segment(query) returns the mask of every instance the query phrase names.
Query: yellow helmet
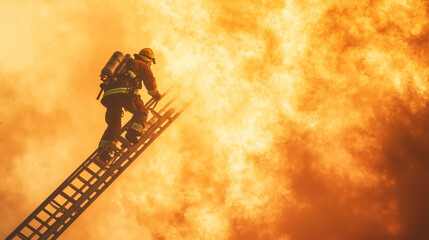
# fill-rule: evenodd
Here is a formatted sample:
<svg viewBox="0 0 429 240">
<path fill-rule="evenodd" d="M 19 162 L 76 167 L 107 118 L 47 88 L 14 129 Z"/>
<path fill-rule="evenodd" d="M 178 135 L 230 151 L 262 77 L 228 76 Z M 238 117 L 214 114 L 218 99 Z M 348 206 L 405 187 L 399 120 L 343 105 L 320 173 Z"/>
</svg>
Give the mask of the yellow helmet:
<svg viewBox="0 0 429 240">
<path fill-rule="evenodd" d="M 135 58 L 138 58 L 144 61 L 150 62 L 154 62 L 152 63 L 156 64 L 156 62 L 153 51 L 149 48 L 145 48 L 141 50 L 140 50 L 139 54 L 134 54 Z"/>
</svg>

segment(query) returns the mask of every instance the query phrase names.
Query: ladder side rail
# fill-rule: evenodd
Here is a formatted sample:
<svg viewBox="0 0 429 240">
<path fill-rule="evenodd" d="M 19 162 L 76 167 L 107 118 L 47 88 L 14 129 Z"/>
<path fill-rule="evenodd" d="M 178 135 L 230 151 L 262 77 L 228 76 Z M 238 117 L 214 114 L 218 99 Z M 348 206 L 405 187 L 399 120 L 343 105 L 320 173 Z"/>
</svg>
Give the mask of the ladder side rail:
<svg viewBox="0 0 429 240">
<path fill-rule="evenodd" d="M 147 109 L 150 111 L 151 111 L 154 116 L 159 117 L 161 116 L 159 115 L 163 115 L 163 113 L 167 112 L 166 109 L 172 104 L 175 99 L 174 97 L 173 99 L 172 99 L 163 106 L 160 110 L 156 111 L 152 108 Z M 156 113 L 153 113 L 154 112 Z"/>
<path fill-rule="evenodd" d="M 25 236 L 21 232 L 24 228 L 33 229 L 30 224 L 32 220 L 36 220 L 42 224 L 37 231 L 33 231 L 32 235 L 37 234 L 39 230 L 48 225 L 47 223 L 53 219 L 56 221 L 51 225 L 53 226 L 62 221 L 74 213 L 76 214 L 75 208 L 77 200 L 84 200 L 83 195 L 87 198 L 96 191 L 94 185 L 99 186 L 110 174 L 104 174 L 91 186 L 91 180 L 95 177 L 93 173 L 87 172 L 91 174 L 91 178 L 85 182 L 79 179 L 83 183 L 82 190 L 88 182 L 88 189 L 83 194 L 75 190 L 74 194 L 68 198 L 61 196 L 66 200 L 63 205 L 59 204 L 54 213 L 49 212 L 46 208 L 56 202 L 55 199 L 63 194 L 68 196 L 64 191 L 82 173 L 85 169 L 89 169 L 89 164 L 93 163 L 93 159 L 98 153 L 97 149 L 49 196 L 45 200 L 39 207 L 16 228 L 5 240 L 8 240 L 15 236 Z M 153 116 L 150 121 L 155 118 L 157 121 L 151 125 L 145 133 L 151 133 L 146 135 L 147 139 L 157 129 L 153 126 L 163 124 L 159 121 L 164 118 L 159 114 L 174 101 L 174 99 L 168 102 L 162 109 L 157 112 L 154 109 L 158 102 L 151 98 L 147 103 L 145 107 L 152 112 Z M 127 163 L 123 165 L 122 171 L 118 171 L 117 173 L 122 173 L 128 165 L 137 158 L 143 150 L 147 148 L 157 137 L 163 130 L 159 132 L 153 137 L 140 149 L 138 154 L 134 154 Z M 124 153 L 127 157 L 123 156 L 119 159 L 123 159 L 120 164 L 125 160 L 142 145 L 143 142 L 140 144 L 133 146 L 133 151 L 130 149 Z M 37 216 L 44 211 L 49 217 L 45 222 L 41 222 L 39 217 Z M 63 210 L 68 203 L 72 204 L 69 209 L 58 218 L 55 216 Z M 131 123 L 130 119 L 117 135 L 118 137 L 128 128 Z M 109 169 L 111 175 L 113 172 L 112 180 L 116 179 L 119 175 L 115 175 L 110 167 Z M 72 198 L 78 193 L 82 195 L 76 200 Z M 103 191 L 112 182 L 108 181 L 110 183 L 102 187 Z M 95 200 L 102 191 L 98 195 L 97 193 L 92 197 L 96 198 L 89 198 Z M 43 234 L 44 236 L 45 234 L 52 231 L 52 227 Z M 83 210 L 87 208 L 91 204 L 85 204 Z M 162 99 L 170 90 L 170 89 L 161 96 Z M 73 222 L 77 217 L 71 219 L 68 223 Z M 61 232 L 65 230 L 64 226 Z M 75 201 L 73 203 L 70 198 Z"/>
<path fill-rule="evenodd" d="M 111 177 L 109 180 L 105 181 L 103 186 L 96 191 L 95 195 L 88 199 L 88 203 L 86 204 L 82 207 L 77 209 L 77 210 L 74 216 L 66 223 L 65 223 L 63 227 L 57 231 L 54 232 L 54 237 L 50 239 L 55 239 L 65 231 L 86 209 L 116 180 L 125 170 L 140 154 L 135 154 L 135 155 L 131 157 L 131 154 L 126 155 L 128 156 L 124 156 L 123 155 L 124 161 L 119 161 L 118 159 L 118 165 L 114 164 L 118 167 L 114 170 L 118 170 L 115 174 L 111 175 Z M 144 149 L 145 149 L 154 141 L 152 140 L 150 141 L 145 143 Z M 126 161 L 125 160 L 129 160 L 122 166 L 121 167 L 122 162 Z M 164 129 L 170 125 L 172 121 L 169 124 L 164 126 Z M 153 138 L 154 139 L 157 137 Z M 131 150 L 130 153 L 132 152 Z"/>
<path fill-rule="evenodd" d="M 149 111 L 152 113 L 153 117 L 148 120 L 147 123 L 150 129 L 151 125 L 153 119 L 156 119 L 160 117 L 158 113 L 162 111 L 162 109 L 157 113 L 154 109 L 154 108 L 158 102 L 152 98 L 145 104 L 145 108 L 148 112 Z M 119 133 L 117 133 L 113 139 L 117 139 L 120 138 L 123 133 L 128 129 L 132 122 L 131 118 L 121 129 Z M 101 152 L 105 150 L 109 147 L 110 143 L 109 145 L 105 147 L 100 151 L 94 151 L 94 153 L 86 160 L 88 160 L 86 165 L 90 164 L 92 158 L 94 158 L 97 154 L 97 152 Z M 168 91 L 163 94 L 162 93 L 162 98 L 171 90 L 169 89 Z M 168 106 L 173 101 L 167 102 Z M 80 166 L 83 167 L 84 163 Z M 166 107 L 165 105 L 163 109 Z"/>
<path fill-rule="evenodd" d="M 79 216 L 103 191 L 104 193 L 104 189 L 108 187 L 107 183 L 103 186 L 101 191 L 96 191 L 97 188 L 95 186 L 101 185 L 103 179 L 108 177 L 102 177 L 95 182 L 91 187 L 85 191 L 87 192 L 78 199 L 82 199 L 82 201 L 77 201 L 75 204 L 81 205 L 79 203 L 85 201 L 84 195 L 89 196 L 95 192 L 97 193 L 93 197 L 89 198 L 89 201 L 83 207 L 78 207 L 76 211 L 72 211 L 68 210 L 69 214 L 63 214 L 59 220 L 67 219 L 71 215 L 75 212 L 75 217 L 71 217 L 70 221 L 68 221 L 68 224 L 61 228 L 60 231 L 56 231 L 54 232 L 59 233 L 58 236 Z M 83 169 L 89 165 L 92 161 L 91 161 L 97 153 L 97 149 L 80 167 L 82 171 Z M 115 139 L 119 137 L 129 126 L 132 123 L 130 119 L 123 127 L 117 135 Z M 152 106 L 157 102 L 152 98 L 147 102 L 146 107 L 150 108 Z M 116 175 L 114 173 L 111 179 L 112 181 L 117 178 L 112 178 Z M 59 226 L 53 227 L 57 229 L 62 225 L 57 223 Z M 109 174 L 105 174 L 102 176 L 109 176 Z M 130 152 L 130 148 L 125 154 Z M 78 170 L 74 172 L 78 175 Z M 68 180 L 73 178 L 71 175 Z M 166 95 L 165 92 L 162 97 Z M 168 104 L 171 104 L 171 100 Z M 109 168 L 110 171 L 113 168 Z M 129 166 L 128 162 L 126 165 Z M 62 222 L 58 221 L 56 222 Z"/>
<path fill-rule="evenodd" d="M 49 226 L 47 230 L 41 235 L 44 236 L 49 229 L 60 223 L 61 226 L 62 217 L 68 212 L 73 211 L 75 205 L 78 199 L 79 199 L 83 196 L 81 196 L 77 199 L 74 198 L 79 194 L 83 195 L 84 193 L 88 191 L 91 186 L 91 182 L 95 179 L 99 179 L 93 175 L 98 173 L 93 173 L 95 174 L 91 174 L 90 178 L 85 182 L 77 178 L 81 175 L 79 175 L 71 181 L 67 187 L 71 187 L 73 181 L 77 179 L 82 182 L 82 186 L 80 188 L 80 192 L 75 190 L 71 196 L 64 191 L 66 188 L 61 191 L 56 192 L 56 195 L 49 204 L 54 203 L 59 207 L 53 213 L 49 214 L 48 219 L 44 222 L 50 222 L 53 218 L 54 220 L 51 226 Z M 55 200 L 57 197 L 61 197 L 65 199 L 65 201 L 62 205 L 56 202 Z M 39 232 L 44 226 L 41 225 L 38 229 Z M 45 206 L 42 211 L 48 212 Z M 86 186 L 89 189 L 83 190 Z M 86 169 L 84 168 L 81 172 L 82 172 Z M 62 215 L 58 216 L 60 212 Z M 71 205 L 68 208 L 67 205 Z M 39 215 L 37 213 L 36 217 Z"/>
<path fill-rule="evenodd" d="M 100 184 L 98 184 L 97 190 L 93 191 L 94 195 L 89 197 L 87 203 L 81 207 L 77 207 L 75 212 L 73 212 L 70 217 L 69 215 L 70 220 L 66 223 L 61 225 L 64 227 L 60 228 L 62 226 L 58 226 L 58 230 L 53 232 L 54 237 L 50 239 L 55 239 L 59 236 L 78 218 L 96 199 L 115 181 L 126 168 L 130 165 L 132 161 L 130 161 L 129 156 L 124 160 L 128 160 L 128 162 L 122 166 L 118 165 L 116 169 L 114 170 L 112 175 L 110 175 L 110 179 L 105 178 L 107 180 L 103 182 L 100 178 Z M 116 172 L 115 174 L 115 170 L 117 170 Z"/>
<path fill-rule="evenodd" d="M 96 152 L 94 152 L 91 156 L 84 161 L 61 185 L 54 190 L 54 192 L 47 197 L 25 220 L 6 238 L 6 240 L 13 239 L 12 237 L 16 235 L 28 226 L 30 226 L 30 222 L 34 220 L 37 216 L 53 202 L 55 198 L 57 198 L 62 191 L 75 179 L 75 176 L 79 175 L 78 173 L 82 171 L 82 170 L 86 164 Z M 50 214 L 49 218 L 45 221 L 49 221 L 48 222 L 53 219 L 53 216 L 57 215 L 60 210 L 60 208 L 58 208 L 55 212 Z"/>
<path fill-rule="evenodd" d="M 80 175 L 85 168 L 85 167 L 89 165 L 91 158 L 93 158 L 96 153 L 96 151 L 88 157 L 70 176 L 51 194 L 26 218 L 11 234 L 6 240 L 13 239 L 12 237 L 26 228 L 31 230 L 30 225 L 31 222 L 36 219 L 36 218 L 43 210 L 49 217 L 44 222 L 50 222 L 53 218 L 57 223 L 56 215 L 61 212 L 62 208 L 71 201 L 66 200 L 63 205 L 59 204 L 54 204 L 56 203 L 55 199 L 75 180 L 77 176 L 81 176 Z M 59 205 L 57 209 L 53 212 L 50 212 L 45 209 L 51 204 Z M 93 176 L 86 181 L 89 182 L 93 180 Z M 38 230 L 43 229 L 43 224 L 37 229 Z M 33 236 L 35 232 L 33 230 L 33 234 L 29 236 Z M 84 182 L 82 187 L 86 185 Z M 49 212 L 50 214 L 46 213 Z"/>
<path fill-rule="evenodd" d="M 141 145 L 147 144 L 147 142 L 145 143 L 144 139 L 148 139 L 162 123 L 167 117 L 165 113 L 161 118 L 157 119 L 157 121 L 148 128 L 141 137 L 138 143 L 132 146 L 129 150 L 125 152 L 121 158 L 119 159 L 107 170 L 108 172 L 117 170 L 118 166 L 121 166 L 124 161 L 127 160 L 130 155 L 136 152 Z M 134 157 L 131 158 L 134 159 Z"/>
<path fill-rule="evenodd" d="M 168 121 L 165 125 L 160 128 L 159 132 L 155 133 L 153 137 L 151 137 L 149 141 L 144 145 L 143 144 L 142 148 L 137 151 L 135 155 L 136 159 L 154 140 L 158 138 L 159 135 L 163 132 L 176 120 L 179 115 L 180 117 L 180 113 L 176 113 L 175 116 L 170 119 L 168 119 Z"/>
<path fill-rule="evenodd" d="M 98 186 L 110 175 L 105 173 L 100 177 L 92 184 L 91 183 L 91 179 L 95 177 L 93 176 L 89 179 L 88 178 L 89 187 L 84 194 L 77 199 L 70 208 L 66 210 L 52 226 L 44 233 L 43 237 L 48 237 L 52 235 L 58 228 L 62 226 L 65 221 L 70 217 L 74 218 L 73 217 L 76 212 L 78 212 L 81 207 L 82 204 L 88 205 L 88 201 L 87 203 L 84 202 L 91 198 L 91 196 L 95 191 L 96 193 Z"/>
<path fill-rule="evenodd" d="M 149 146 L 152 141 L 150 140 L 147 142 L 145 142 L 145 139 L 150 139 L 154 138 L 151 136 L 155 136 L 155 130 L 157 130 L 162 123 L 164 123 L 172 113 L 169 113 L 167 112 L 159 118 L 156 123 L 151 126 L 143 135 L 140 140 L 138 144 L 134 145 L 130 150 L 133 150 L 126 153 L 126 156 L 130 155 L 133 153 L 137 153 L 131 158 L 135 159 L 138 155 L 136 155 L 141 149 L 139 151 L 139 149 L 143 144 L 143 146 L 145 149 Z M 121 161 L 120 165 L 122 163 Z"/>
<path fill-rule="evenodd" d="M 100 191 L 96 191 L 95 190 L 96 194 L 90 198 L 96 200 L 96 196 L 100 195 L 102 191 L 103 191 L 118 177 L 139 155 L 136 154 L 132 156 L 130 155 L 138 150 L 138 146 L 135 147 L 137 148 L 133 148 L 128 151 L 110 168 L 108 170 L 112 174 L 105 174 L 99 181 L 101 182 L 97 186 L 104 184 L 101 188 L 96 188 Z M 146 134 L 146 138 L 150 138 L 151 140 L 143 144 L 144 150 L 175 120 L 180 114 L 176 114 L 174 119 L 168 119 L 169 116 L 166 116 L 158 122 L 156 123 L 157 127 L 152 130 L 146 131 L 150 134 Z M 162 123 L 169 120 L 171 120 L 162 127 L 158 128 Z M 158 133 L 154 133 L 156 129 L 160 129 Z M 122 163 L 127 160 L 129 161 L 122 165 Z M 87 204 L 83 207 L 85 208 L 90 205 Z M 140 148 L 139 152 L 142 152 Z M 106 179 L 110 177 L 110 179 Z"/>
<path fill-rule="evenodd" d="M 58 189 L 61 188 L 62 185 L 68 185 L 68 182 L 71 182 L 75 177 L 75 176 L 79 175 L 79 174 L 85 166 L 88 166 L 91 161 L 92 157 L 93 159 L 95 155 L 96 157 L 97 151 L 96 149 L 80 166 L 71 174 L 69 176 L 62 184 Z"/>
<path fill-rule="evenodd" d="M 131 154 L 137 150 L 143 143 L 145 142 L 141 140 L 148 138 L 156 129 L 160 125 L 160 121 L 164 121 L 162 120 L 166 118 L 164 115 L 166 114 L 162 115 L 163 116 L 158 117 L 154 115 L 151 119 L 146 122 L 150 123 L 146 126 L 148 127 L 141 137 L 138 143 L 134 145 L 129 149 L 125 152 L 123 154 L 121 158 L 122 158 Z M 119 158 L 114 164 L 115 165 L 119 162 Z M 110 170 L 113 169 L 115 169 L 111 167 L 109 168 Z M 122 163 L 124 161 L 121 161 L 121 165 Z"/>
<path fill-rule="evenodd" d="M 96 189 L 90 194 L 95 193 L 94 195 L 89 197 L 87 202 L 81 207 L 76 207 L 75 211 L 71 213 L 69 217 L 67 217 L 71 219 L 66 223 L 62 224 L 58 226 L 57 230 L 52 233 L 54 237 L 50 239 L 55 239 L 63 233 L 80 215 L 98 198 L 107 188 L 123 171 L 119 170 L 119 171 L 112 175 L 110 179 L 106 179 L 103 183 L 100 179 L 100 183 Z M 128 163 L 124 165 L 124 170 L 128 164 Z M 63 225 L 62 229 L 60 227 Z M 104 185 L 100 185 L 104 183 Z"/>
<path fill-rule="evenodd" d="M 77 177 L 81 175 L 81 173 L 87 169 L 89 165 L 92 161 L 97 152 L 96 150 L 91 156 L 84 161 L 52 194 L 31 214 L 23 223 L 19 226 L 15 230 L 9 237 L 11 237 L 17 234 L 22 235 L 21 231 L 27 228 L 33 232 L 29 237 L 30 238 L 36 234 L 43 228 L 44 224 L 41 224 L 37 230 L 37 231 L 31 230 L 33 229 L 30 224 L 42 211 L 47 212 L 46 208 L 54 203 L 56 203 L 55 199 L 63 193 L 65 194 L 64 191 Z M 51 225 L 51 229 L 55 225 L 60 225 L 61 220 L 67 219 L 64 217 L 69 215 L 67 214 L 62 214 L 59 219 L 55 217 L 62 211 L 63 207 L 61 204 L 54 204 L 59 206 L 56 209 L 53 213 L 49 212 L 48 217 L 45 222 L 49 222 L 53 219 L 56 221 Z M 86 190 L 87 195 L 92 194 L 95 188 L 91 191 L 91 185 L 86 183 L 79 179 L 83 183 L 82 187 L 88 186 L 90 188 Z M 91 173 L 91 178 L 85 181 L 89 183 L 92 181 L 95 175 Z M 68 200 L 70 199 L 65 198 L 66 200 L 63 205 L 70 203 L 76 204 Z M 83 194 L 79 199 L 84 197 Z M 72 194 L 71 198 L 75 197 Z M 70 215 L 71 214 L 75 211 L 71 211 Z M 124 130 L 127 128 L 124 126 Z M 48 231 L 43 234 L 45 235 Z M 77 192 L 75 190 L 75 195 Z M 65 211 L 70 211 L 70 209 Z"/>
<path fill-rule="evenodd" d="M 55 236 L 60 234 L 86 210 L 86 208 L 93 203 L 112 182 L 135 160 L 139 155 L 135 155 L 130 157 L 133 152 L 137 150 L 139 144 L 137 144 L 126 152 L 124 154 L 115 164 L 106 171 L 106 173 L 91 186 L 84 195 L 82 195 L 72 208 L 69 209 L 66 213 L 61 216 L 57 224 L 53 226 L 44 234 L 43 239 L 46 235 L 47 238 L 53 235 Z M 154 132 L 169 116 L 164 115 L 154 124 L 146 131 L 142 139 L 150 137 Z M 153 142 L 152 140 L 147 142 L 145 148 Z M 65 224 L 60 224 L 66 221 L 69 217 L 71 219 Z M 125 159 L 129 161 L 122 166 L 121 166 Z M 104 183 L 104 184 L 100 189 L 99 186 Z M 82 206 L 80 205 L 85 202 L 85 205 Z M 108 180 L 106 179 L 112 177 Z"/>
</svg>

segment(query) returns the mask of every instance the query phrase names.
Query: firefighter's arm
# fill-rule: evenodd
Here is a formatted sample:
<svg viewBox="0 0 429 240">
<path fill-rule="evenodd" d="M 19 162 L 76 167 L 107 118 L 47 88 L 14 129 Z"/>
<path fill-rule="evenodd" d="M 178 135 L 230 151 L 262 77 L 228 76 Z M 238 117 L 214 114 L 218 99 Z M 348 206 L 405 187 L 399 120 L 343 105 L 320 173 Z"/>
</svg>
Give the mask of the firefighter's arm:
<svg viewBox="0 0 429 240">
<path fill-rule="evenodd" d="M 150 94 L 148 95 L 151 95 L 154 99 L 155 100 L 157 101 L 160 100 L 161 96 L 158 90 L 156 89 L 152 91 L 147 92 Z"/>
<path fill-rule="evenodd" d="M 158 101 L 161 97 L 161 96 L 157 88 L 156 80 L 155 79 L 151 70 L 148 66 L 144 66 L 142 72 L 142 79 L 145 86 L 147 90 L 149 95 L 151 95 L 154 99 Z"/>
</svg>

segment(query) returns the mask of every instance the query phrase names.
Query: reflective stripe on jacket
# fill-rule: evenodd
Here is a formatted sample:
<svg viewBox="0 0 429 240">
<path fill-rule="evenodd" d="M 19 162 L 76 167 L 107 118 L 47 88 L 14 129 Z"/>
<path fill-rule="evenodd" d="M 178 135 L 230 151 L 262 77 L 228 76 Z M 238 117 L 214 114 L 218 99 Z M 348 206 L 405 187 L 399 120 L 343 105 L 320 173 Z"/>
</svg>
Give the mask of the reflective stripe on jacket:
<svg viewBox="0 0 429 240">
<path fill-rule="evenodd" d="M 111 94 L 125 93 L 129 93 L 130 89 L 125 87 L 120 87 L 118 88 L 114 88 L 107 90 L 104 94 L 104 96 L 113 95 Z"/>
<path fill-rule="evenodd" d="M 140 133 L 142 133 L 142 132 L 144 128 L 144 126 L 136 122 L 133 122 L 130 128 L 131 129 L 135 130 Z"/>
<path fill-rule="evenodd" d="M 114 94 L 123 94 L 123 93 L 125 94 L 130 93 L 131 89 L 126 87 L 121 87 L 117 88 L 113 88 L 106 91 L 105 92 L 103 97 Z M 138 89 L 134 90 L 134 94 L 138 95 L 138 90 L 136 90 Z"/>
</svg>

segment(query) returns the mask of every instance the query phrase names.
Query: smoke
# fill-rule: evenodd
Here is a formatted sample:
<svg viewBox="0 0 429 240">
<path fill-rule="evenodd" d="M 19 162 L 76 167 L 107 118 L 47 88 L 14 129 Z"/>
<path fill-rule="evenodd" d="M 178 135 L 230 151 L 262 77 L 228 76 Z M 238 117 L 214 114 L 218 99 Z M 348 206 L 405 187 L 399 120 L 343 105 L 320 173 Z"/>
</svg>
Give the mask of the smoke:
<svg viewBox="0 0 429 240">
<path fill-rule="evenodd" d="M 55 3 L 47 1 L 7 2 L 1 11 L 2 21 L 0 28 L 5 37 L 1 39 L 0 82 L 1 104 L 0 109 L 1 153 L 1 172 L 6 180 L 0 184 L 0 214 L 7 220 L 0 223 L 0 237 L 6 236 L 94 150 L 104 129 L 104 108 L 95 100 L 99 70 L 115 50 L 133 53 L 146 46 L 154 49 L 158 63 L 152 67 L 161 92 L 174 84 L 181 97 L 194 103 L 63 235 L 63 239 L 273 239 L 287 240 L 326 239 L 424 239 L 428 237 L 429 213 L 425 204 L 429 201 L 428 118 L 428 6 L 425 1 L 201 1 L 143 1 L 121 2 L 105 1 Z"/>
<path fill-rule="evenodd" d="M 0 226 L 0 237 L 4 238 L 9 234 L 95 149 L 104 127 L 104 110 L 95 100 L 98 90 L 98 75 L 101 67 L 114 50 L 122 47 L 127 40 L 122 37 L 129 27 L 133 27 L 140 22 L 131 22 L 130 17 L 118 6 L 124 6 L 131 10 L 133 4 L 127 5 L 112 2 L 94 1 L 90 3 L 69 1 L 55 3 L 48 1 L 10 1 L 2 4 L 0 29 L 2 33 L 0 69 L 0 91 L 1 95 L 0 116 L 0 131 L 2 135 L 0 153 L 1 171 L 3 180 L 0 186 L 0 198 L 2 222 Z M 91 239 L 101 238 L 91 227 L 87 227 L 109 203 L 94 207 L 95 212 L 79 222 L 75 223 L 79 230 L 68 236 L 64 233 L 65 239 L 74 239 L 74 236 L 95 236 Z M 142 40 L 137 36 L 136 41 Z"/>
<path fill-rule="evenodd" d="M 389 113 L 378 114 L 371 122 L 373 126 L 371 133 L 364 129 L 353 129 L 343 132 L 349 140 L 335 139 L 347 144 L 348 153 L 355 159 L 356 168 L 362 171 L 356 176 L 348 176 L 341 172 L 337 173 L 334 169 L 323 169 L 320 163 L 324 153 L 315 154 L 313 149 L 304 147 L 307 139 L 287 141 L 282 145 L 289 149 L 296 149 L 287 153 L 288 159 L 299 159 L 299 171 L 294 171 L 289 173 L 295 195 L 299 201 L 308 204 L 302 209 L 284 209 L 282 222 L 278 227 L 279 234 L 288 234 L 293 239 L 424 239 L 428 233 L 425 227 L 429 215 L 424 206 L 428 198 L 427 184 L 428 179 L 426 134 L 424 130 L 427 126 L 423 119 L 427 118 L 427 111 L 415 114 L 410 114 L 402 101 L 396 101 L 394 106 L 388 106 Z M 356 142 L 356 135 L 367 138 L 369 142 L 366 148 L 357 147 L 362 143 Z M 331 145 L 331 141 L 326 141 L 325 145 Z M 409 128 L 410 121 L 415 127 Z M 344 155 L 341 160 L 346 161 Z"/>
</svg>

